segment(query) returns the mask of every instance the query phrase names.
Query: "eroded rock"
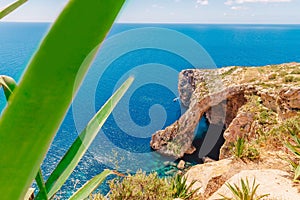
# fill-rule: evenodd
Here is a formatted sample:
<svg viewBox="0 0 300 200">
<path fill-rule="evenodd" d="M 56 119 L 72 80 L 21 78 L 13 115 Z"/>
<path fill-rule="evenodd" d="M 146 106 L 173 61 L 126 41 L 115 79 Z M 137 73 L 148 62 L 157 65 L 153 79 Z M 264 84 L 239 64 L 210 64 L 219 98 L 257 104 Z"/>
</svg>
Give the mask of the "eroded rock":
<svg viewBox="0 0 300 200">
<path fill-rule="evenodd" d="M 196 181 L 192 187 L 193 190 L 200 188 L 198 192 L 198 194 L 199 194 L 203 195 L 206 190 L 208 184 L 210 180 L 214 178 L 222 175 L 228 171 L 229 170 L 230 170 L 232 160 L 228 159 L 224 159 L 224 160 L 213 162 L 206 163 L 201 165 L 197 165 L 188 170 L 186 174 L 185 175 L 187 178 L 187 184 L 188 186 L 191 182 Z"/>
<path fill-rule="evenodd" d="M 182 157 L 185 153 L 191 153 L 196 149 L 192 145 L 195 130 L 201 117 L 205 114 L 211 124 L 223 125 L 226 129 L 224 136 L 225 138 L 225 146 L 238 137 L 246 136 L 254 132 L 256 120 L 254 116 L 256 116 L 256 111 L 252 113 L 251 106 L 255 108 L 255 104 L 246 106 L 250 107 L 246 109 L 242 108 L 248 103 L 247 97 L 253 95 L 257 96 L 261 99 L 258 103 L 275 112 L 278 117 L 277 121 L 284 120 L 296 115 L 300 109 L 300 79 L 297 74 L 293 76 L 292 71 L 300 66 L 297 62 L 287 64 L 268 66 L 256 68 L 250 67 L 232 67 L 210 70 L 205 70 L 195 69 L 182 71 L 179 75 L 179 80 L 178 87 L 182 104 L 188 108 L 186 112 L 175 122 L 164 130 L 160 130 L 153 134 L 150 145 L 155 150 L 165 155 L 172 156 L 178 158 Z M 284 71 L 284 75 L 280 76 L 280 71 Z M 294 78 L 287 77 L 287 75 Z"/>
</svg>

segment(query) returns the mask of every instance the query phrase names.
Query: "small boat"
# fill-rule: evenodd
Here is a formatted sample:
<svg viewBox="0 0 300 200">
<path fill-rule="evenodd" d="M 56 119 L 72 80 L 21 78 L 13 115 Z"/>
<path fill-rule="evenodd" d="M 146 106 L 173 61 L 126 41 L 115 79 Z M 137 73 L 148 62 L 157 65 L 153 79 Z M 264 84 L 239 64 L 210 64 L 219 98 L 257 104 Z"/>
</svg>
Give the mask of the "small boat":
<svg viewBox="0 0 300 200">
<path fill-rule="evenodd" d="M 173 102 L 175 102 L 179 100 L 180 98 L 181 97 L 177 97 L 173 99 Z"/>
</svg>

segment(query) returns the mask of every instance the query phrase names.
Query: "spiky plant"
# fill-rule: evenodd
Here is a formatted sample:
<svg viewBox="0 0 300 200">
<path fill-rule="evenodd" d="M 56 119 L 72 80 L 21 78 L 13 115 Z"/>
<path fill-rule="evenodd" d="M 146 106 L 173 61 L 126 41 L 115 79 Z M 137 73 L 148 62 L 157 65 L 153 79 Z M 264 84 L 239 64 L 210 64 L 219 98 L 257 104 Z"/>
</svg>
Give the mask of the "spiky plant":
<svg viewBox="0 0 300 200">
<path fill-rule="evenodd" d="M 187 178 L 181 175 L 177 174 L 171 179 L 171 188 L 173 192 L 173 197 L 175 198 L 190 199 L 200 188 L 193 190 L 191 188 L 195 183 L 196 182 L 195 180 L 193 181 L 188 185 L 187 184 Z"/>
<path fill-rule="evenodd" d="M 241 180 L 240 178 L 241 186 L 239 186 L 235 184 L 226 183 L 226 185 L 231 192 L 233 196 L 234 197 L 229 197 L 222 194 L 218 194 L 223 197 L 220 199 L 222 200 L 259 200 L 267 196 L 269 196 L 269 194 L 259 195 L 256 194 L 259 184 L 256 184 L 255 178 L 253 181 L 252 186 L 251 188 L 248 179 L 247 177 L 245 182 L 242 178 Z"/>
</svg>

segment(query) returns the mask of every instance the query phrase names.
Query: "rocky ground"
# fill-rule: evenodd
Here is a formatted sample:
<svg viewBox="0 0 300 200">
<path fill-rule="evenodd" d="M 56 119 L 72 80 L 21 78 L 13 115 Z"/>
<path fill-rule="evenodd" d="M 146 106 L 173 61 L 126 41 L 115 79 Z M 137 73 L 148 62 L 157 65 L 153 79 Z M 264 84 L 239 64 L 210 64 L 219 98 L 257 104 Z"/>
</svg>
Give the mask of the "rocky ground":
<svg viewBox="0 0 300 200">
<path fill-rule="evenodd" d="M 241 179 L 248 179 L 251 186 L 254 179 L 258 185 L 257 195 L 270 194 L 264 199 L 300 199 L 298 191 L 298 183 L 294 181 L 294 173 L 290 165 L 290 160 L 297 164 L 300 160 L 285 146 L 289 142 L 293 143 L 293 136 L 300 136 L 300 63 L 288 63 L 286 64 L 274 65 L 259 67 L 229 67 L 211 70 L 186 70 L 181 72 L 179 78 L 179 91 L 182 104 L 187 107 L 187 111 L 175 123 L 163 130 L 157 132 L 152 136 L 151 147 L 163 154 L 180 158 L 185 154 L 193 153 L 196 148 L 192 145 L 195 129 L 201 117 L 205 115 L 211 125 L 217 125 L 224 128 L 217 131 L 207 133 L 210 139 L 208 143 L 203 143 L 199 153 L 205 155 L 207 147 L 220 137 L 224 137 L 225 141 L 220 151 L 219 160 L 192 167 L 186 174 L 189 182 L 196 180 L 193 188 L 200 187 L 199 193 L 203 199 L 221 199 L 220 193 L 229 197 L 231 193 L 224 183 L 239 184 Z"/>
</svg>

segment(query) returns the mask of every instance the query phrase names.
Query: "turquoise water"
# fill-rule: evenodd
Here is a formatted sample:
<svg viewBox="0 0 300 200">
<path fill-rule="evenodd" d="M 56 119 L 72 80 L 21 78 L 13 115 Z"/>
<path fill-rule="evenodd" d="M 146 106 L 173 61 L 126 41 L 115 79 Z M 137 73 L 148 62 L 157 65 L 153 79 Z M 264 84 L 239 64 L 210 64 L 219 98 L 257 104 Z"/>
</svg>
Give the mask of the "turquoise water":
<svg viewBox="0 0 300 200">
<path fill-rule="evenodd" d="M 148 46 L 145 43 L 156 44 L 156 38 L 146 36 L 151 33 L 150 29 L 141 29 L 146 27 L 165 28 L 171 29 L 192 39 L 202 46 L 213 62 L 208 62 L 206 57 L 192 58 L 197 60 L 197 64 L 212 68 L 214 61 L 216 67 L 236 65 L 247 66 L 256 66 L 289 62 L 300 62 L 300 25 L 232 25 L 154 24 L 149 25 L 143 24 L 115 24 L 111 31 L 106 43 L 110 48 L 103 47 L 100 52 L 104 49 L 111 54 L 117 54 L 115 58 L 111 60 L 100 53 L 93 64 L 94 69 L 103 69 L 101 75 L 89 76 L 97 79 L 97 84 L 93 86 L 87 83 L 86 91 L 92 92 L 92 98 L 86 107 L 77 108 L 77 104 L 84 104 L 86 99 L 76 98 L 56 136 L 42 167 L 44 175 L 48 176 L 68 147 L 78 135 L 78 130 L 91 118 L 90 113 L 85 114 L 85 111 L 91 109 L 98 110 L 104 103 L 124 78 L 124 74 L 134 75 L 139 87 L 135 87 L 131 92 L 127 102 L 121 102 L 119 111 L 108 119 L 99 135 L 68 181 L 59 195 L 66 198 L 74 189 L 74 184 L 78 188 L 83 183 L 106 168 L 113 168 L 117 161 L 121 171 L 131 170 L 135 171 L 138 167 L 148 171 L 157 170 L 164 176 L 164 162 L 169 159 L 160 156 L 152 151 L 149 146 L 150 136 L 154 132 L 173 123 L 184 111 L 179 102 L 173 100 L 178 96 L 176 83 L 178 71 L 194 67 L 193 63 L 189 61 L 188 55 L 197 55 L 196 48 L 187 48 L 178 41 L 172 44 L 167 43 L 170 39 L 168 34 L 160 36 L 164 45 Z M 50 25 L 42 23 L 0 23 L 0 73 L 11 76 L 19 80 L 27 64 Z M 144 30 L 133 40 L 125 34 L 128 30 Z M 182 53 L 175 53 L 162 47 L 173 45 L 177 52 L 182 51 Z M 122 53 L 121 48 L 129 43 L 133 48 Z M 198 131 L 200 135 L 205 131 L 205 123 L 201 123 Z M 0 106 L 2 110 L 6 102 L 2 93 Z M 102 186 L 102 190 L 106 191 L 108 187 Z M 133 46 L 140 42 L 142 45 Z"/>
</svg>

